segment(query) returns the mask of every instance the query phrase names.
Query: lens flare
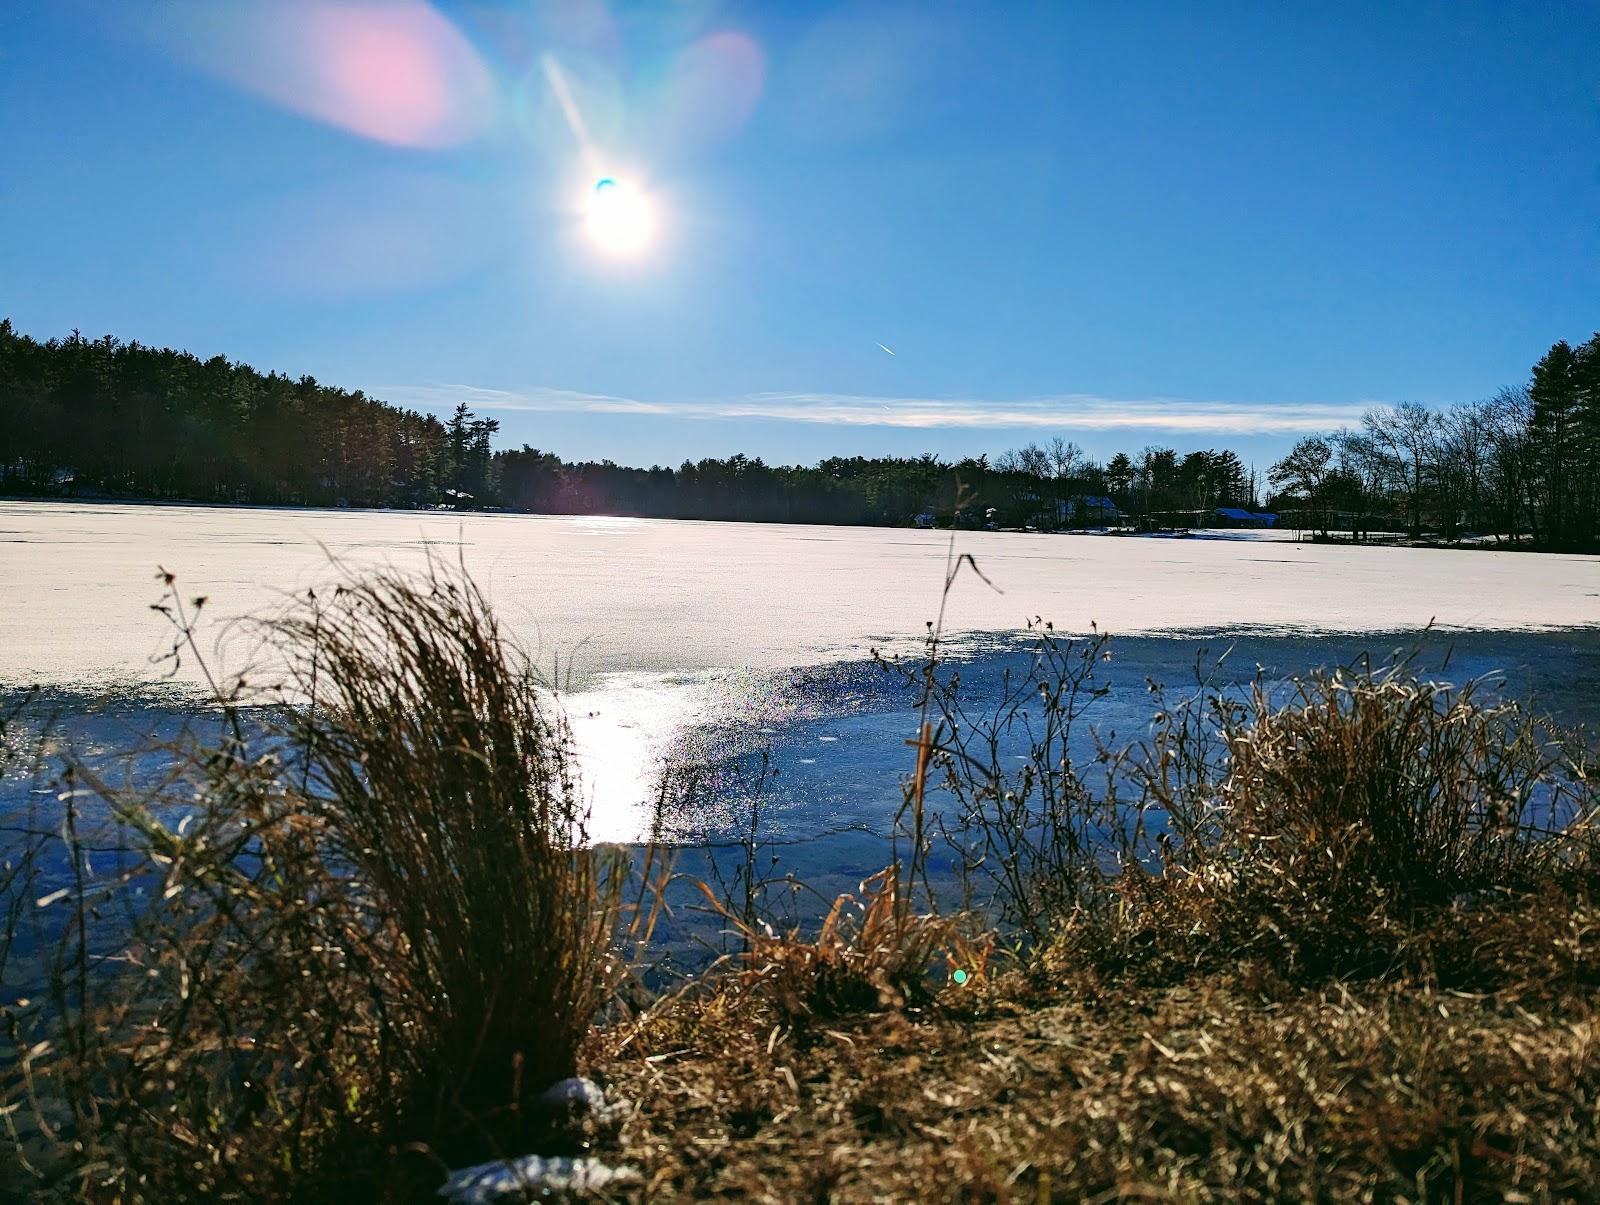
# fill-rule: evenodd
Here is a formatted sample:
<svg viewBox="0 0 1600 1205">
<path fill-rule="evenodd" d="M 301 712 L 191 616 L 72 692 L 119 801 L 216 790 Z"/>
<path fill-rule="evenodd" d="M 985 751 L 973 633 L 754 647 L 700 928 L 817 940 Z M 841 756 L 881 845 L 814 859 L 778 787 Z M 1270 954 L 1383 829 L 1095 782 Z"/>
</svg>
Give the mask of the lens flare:
<svg viewBox="0 0 1600 1205">
<path fill-rule="evenodd" d="M 159 38 L 194 65 L 294 111 L 357 135 L 398 146 L 439 149 L 468 143 L 488 131 L 494 115 L 496 83 L 488 65 L 460 29 L 425 0 L 240 0 L 236 3 L 160 6 Z"/>
<path fill-rule="evenodd" d="M 737 134 L 753 114 L 762 92 L 766 73 L 766 57 L 757 42 L 743 34 L 727 31 L 702 39 L 676 56 L 647 108 L 636 117 L 648 145 L 686 151 L 715 145 Z"/>
<path fill-rule="evenodd" d="M 608 176 L 597 181 L 590 192 L 585 205 L 585 223 L 588 236 L 595 245 L 608 254 L 621 255 L 637 254 L 649 244 L 655 232 L 655 212 L 650 200 L 629 183 Z"/>
</svg>

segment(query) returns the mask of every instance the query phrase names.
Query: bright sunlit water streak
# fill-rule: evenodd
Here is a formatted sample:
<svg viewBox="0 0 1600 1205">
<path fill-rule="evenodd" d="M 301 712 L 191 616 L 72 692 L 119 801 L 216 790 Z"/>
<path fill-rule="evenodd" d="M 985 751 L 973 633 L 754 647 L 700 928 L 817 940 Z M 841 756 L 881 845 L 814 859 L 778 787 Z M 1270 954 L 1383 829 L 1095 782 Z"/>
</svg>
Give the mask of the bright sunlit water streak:
<svg viewBox="0 0 1600 1205">
<path fill-rule="evenodd" d="M 567 715 L 590 809 L 589 838 L 596 843 L 633 842 L 651 831 L 653 807 L 660 794 L 663 766 L 694 725 L 706 723 L 710 693 L 703 681 L 674 681 L 650 674 L 608 674 L 595 689 L 563 696 L 560 702 Z"/>
</svg>

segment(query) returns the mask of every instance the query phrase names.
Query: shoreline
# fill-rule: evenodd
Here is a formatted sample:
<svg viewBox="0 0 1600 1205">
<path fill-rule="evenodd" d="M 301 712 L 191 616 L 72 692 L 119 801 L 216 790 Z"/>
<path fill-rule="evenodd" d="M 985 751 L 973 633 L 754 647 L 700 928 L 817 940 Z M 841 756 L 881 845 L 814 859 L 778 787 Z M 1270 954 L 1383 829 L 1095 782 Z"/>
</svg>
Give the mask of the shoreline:
<svg viewBox="0 0 1600 1205">
<path fill-rule="evenodd" d="M 1258 540 L 1264 538 L 1299 543 L 1357 548 L 1378 547 L 1439 550 L 1517 552 L 1600 559 L 1600 548 L 1590 550 L 1539 545 L 1522 539 L 1497 543 L 1492 537 L 1475 537 L 1466 541 L 1447 541 L 1425 537 L 1359 540 L 1313 535 L 1291 527 L 1254 528 L 1210 527 L 1140 531 L 1130 527 L 1059 528 L 958 526 L 926 527 L 910 522 L 895 524 L 816 522 L 800 519 L 735 519 L 593 511 L 529 511 L 510 508 L 394 507 L 287 503 L 223 502 L 173 498 L 0 494 L 0 503 L 120 506 L 319 514 L 459 516 L 489 518 L 504 516 L 555 519 L 611 519 L 765 527 L 835 528 L 841 530 L 891 531 L 914 530 L 948 534 L 1060 535 L 1151 539 Z"/>
</svg>

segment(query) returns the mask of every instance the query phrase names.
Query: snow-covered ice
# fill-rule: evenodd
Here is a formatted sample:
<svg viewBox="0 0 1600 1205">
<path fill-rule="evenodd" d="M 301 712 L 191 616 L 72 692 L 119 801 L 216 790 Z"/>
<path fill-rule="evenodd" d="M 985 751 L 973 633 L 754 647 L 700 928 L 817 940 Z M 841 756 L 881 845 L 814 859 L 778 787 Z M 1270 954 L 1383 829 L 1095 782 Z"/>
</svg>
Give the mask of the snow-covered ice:
<svg viewBox="0 0 1600 1205">
<path fill-rule="evenodd" d="M 860 657 L 870 646 L 917 640 L 937 612 L 950 534 L 934 531 L 575 517 L 60 503 L 0 502 L 0 683 L 104 682 L 150 675 L 149 656 L 163 648 L 166 626 L 147 606 L 158 599 L 157 565 L 176 573 L 184 596 L 207 595 L 212 635 L 223 634 L 223 620 L 274 605 L 290 591 L 333 580 L 339 570 L 382 565 L 421 569 L 429 556 L 465 567 L 488 593 L 502 619 L 543 665 L 570 663 L 578 689 L 617 672 L 678 673 L 723 667 L 781 668 Z M 1071 632 L 1099 626 L 1126 635 L 1239 626 L 1360 632 L 1442 627 L 1501 629 L 1600 625 L 1600 557 L 1486 551 L 1314 545 L 1277 532 L 1267 538 L 1190 540 L 961 532 L 957 551 L 972 554 L 996 590 L 963 570 L 945 616 L 950 632 L 1008 632 L 1036 614 Z M 243 655 L 234 641 L 229 668 Z"/>
</svg>

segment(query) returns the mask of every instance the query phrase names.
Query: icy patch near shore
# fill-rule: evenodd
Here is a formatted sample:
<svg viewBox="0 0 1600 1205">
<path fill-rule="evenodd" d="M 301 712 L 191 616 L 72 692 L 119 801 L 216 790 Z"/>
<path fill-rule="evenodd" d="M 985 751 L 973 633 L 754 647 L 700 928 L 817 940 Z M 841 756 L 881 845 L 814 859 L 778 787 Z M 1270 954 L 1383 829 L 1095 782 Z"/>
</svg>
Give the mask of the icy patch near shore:
<svg viewBox="0 0 1600 1205">
<path fill-rule="evenodd" d="M 551 1157 L 528 1155 L 517 1158 L 490 1162 L 455 1171 L 437 1192 L 455 1205 L 488 1205 L 535 1200 L 561 1199 L 572 1195 L 584 1196 L 640 1180 L 637 1171 L 629 1167 L 612 1167 L 593 1157 Z M 631 1111 L 628 1102 L 620 1099 L 608 1100 L 603 1090 L 593 1081 L 581 1076 L 561 1080 L 538 1097 L 540 1108 L 570 1115 L 577 1120 L 600 1126 L 617 1125 Z"/>
<path fill-rule="evenodd" d="M 637 1170 L 627 1167 L 611 1167 L 592 1157 L 545 1157 L 529 1155 L 513 1159 L 482 1164 L 454 1172 L 437 1193 L 455 1205 L 499 1205 L 510 1202 L 556 1199 L 575 1194 L 592 1194 L 639 1181 Z"/>
</svg>

